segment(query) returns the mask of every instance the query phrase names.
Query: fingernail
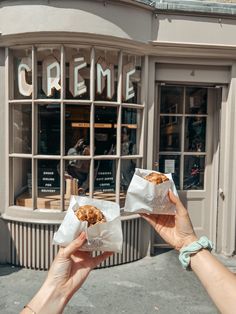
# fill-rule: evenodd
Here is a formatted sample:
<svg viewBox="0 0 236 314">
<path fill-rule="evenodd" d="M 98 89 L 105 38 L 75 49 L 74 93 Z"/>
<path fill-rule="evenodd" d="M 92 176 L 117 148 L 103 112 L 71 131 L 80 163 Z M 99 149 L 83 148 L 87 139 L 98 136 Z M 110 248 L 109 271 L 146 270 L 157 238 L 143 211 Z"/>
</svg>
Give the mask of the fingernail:
<svg viewBox="0 0 236 314">
<path fill-rule="evenodd" d="M 86 238 L 86 234 L 83 230 L 83 233 L 82 231 L 79 237 L 82 241 L 83 240 Z"/>
</svg>

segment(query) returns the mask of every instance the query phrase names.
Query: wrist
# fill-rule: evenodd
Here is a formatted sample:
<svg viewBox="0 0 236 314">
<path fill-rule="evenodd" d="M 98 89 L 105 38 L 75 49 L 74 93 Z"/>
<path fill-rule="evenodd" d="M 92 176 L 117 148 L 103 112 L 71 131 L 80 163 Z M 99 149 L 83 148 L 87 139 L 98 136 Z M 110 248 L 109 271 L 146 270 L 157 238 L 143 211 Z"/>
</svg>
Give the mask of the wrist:
<svg viewBox="0 0 236 314">
<path fill-rule="evenodd" d="M 46 280 L 45 282 L 38 292 L 28 304 L 37 314 L 49 314 L 53 313 L 57 314 L 62 313 L 65 306 L 67 302 L 66 301 L 66 296 L 62 293 L 61 289 L 56 289 L 58 288 L 54 285 L 50 285 Z"/>
<path fill-rule="evenodd" d="M 197 236 L 194 234 L 187 236 L 183 241 L 182 245 L 179 250 L 179 251 L 184 248 L 188 246 L 194 242 L 198 240 Z"/>
</svg>

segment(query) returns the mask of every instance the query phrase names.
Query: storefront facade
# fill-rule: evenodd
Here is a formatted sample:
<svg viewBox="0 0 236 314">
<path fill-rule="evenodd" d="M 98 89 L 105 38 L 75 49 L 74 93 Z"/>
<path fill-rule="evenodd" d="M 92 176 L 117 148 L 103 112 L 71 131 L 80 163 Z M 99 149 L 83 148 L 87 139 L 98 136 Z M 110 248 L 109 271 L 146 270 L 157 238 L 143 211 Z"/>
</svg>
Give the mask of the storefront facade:
<svg viewBox="0 0 236 314">
<path fill-rule="evenodd" d="M 51 244 L 52 237 L 64 216 L 69 203 L 70 195 L 75 193 L 118 202 L 122 207 L 135 166 L 172 173 L 181 198 L 189 210 L 197 233 L 208 235 L 216 244 L 215 251 L 227 255 L 233 255 L 235 250 L 235 214 L 236 210 L 234 172 L 235 71 L 234 24 L 229 13 L 213 14 L 184 11 L 180 13 L 177 9 L 157 8 L 153 4 L 132 1 L 39 1 L 34 3 L 5 1 L 0 10 L 0 66 L 1 146 L 0 150 L 2 163 L 0 185 L 1 237 L 0 262 L 40 269 L 48 268 L 58 249 Z M 115 265 L 136 260 L 149 254 L 162 245 L 161 241 L 138 215 L 127 216 L 122 213 L 122 224 L 124 236 L 123 252 L 112 257 L 103 266 Z"/>
</svg>

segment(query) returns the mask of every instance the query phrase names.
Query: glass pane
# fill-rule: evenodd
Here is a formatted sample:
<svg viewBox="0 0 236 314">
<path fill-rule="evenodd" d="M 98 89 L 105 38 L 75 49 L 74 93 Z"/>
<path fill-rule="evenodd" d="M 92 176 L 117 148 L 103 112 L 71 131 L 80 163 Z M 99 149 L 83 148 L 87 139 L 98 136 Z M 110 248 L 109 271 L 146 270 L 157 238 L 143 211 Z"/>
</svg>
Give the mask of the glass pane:
<svg viewBox="0 0 236 314">
<path fill-rule="evenodd" d="M 96 49 L 95 54 L 95 74 L 96 72 L 95 79 L 95 100 L 117 101 L 117 97 L 118 75 L 118 51 L 112 51 Z"/>
<path fill-rule="evenodd" d="M 117 108 L 115 107 L 108 107 L 96 106 L 95 109 L 95 135 L 94 133 L 95 139 L 95 155 L 111 155 L 116 154 L 116 143 L 117 127 L 116 129 L 117 123 Z"/>
<path fill-rule="evenodd" d="M 67 155 L 90 155 L 90 151 L 88 151 L 90 143 L 90 106 L 76 105 L 66 105 L 65 108 L 65 151 Z M 84 152 L 85 146 L 87 148 Z"/>
<path fill-rule="evenodd" d="M 121 162 L 121 167 L 120 186 L 120 207 L 124 207 L 126 194 L 134 173 L 135 172 L 135 168 L 141 168 L 142 166 L 142 160 L 140 159 L 122 159 Z"/>
<path fill-rule="evenodd" d="M 122 81 L 122 102 L 127 103 L 133 103 L 140 104 L 141 102 L 141 57 L 132 55 L 124 54 L 123 57 Z"/>
<path fill-rule="evenodd" d="M 12 139 L 11 152 L 16 153 L 23 153 L 27 154 L 31 153 L 31 149 L 32 125 L 32 111 L 31 104 L 15 104 L 10 107 L 12 111 L 12 134 L 13 138 Z"/>
<path fill-rule="evenodd" d="M 96 168 L 94 180 L 95 178 L 94 185 L 94 193 L 93 197 L 96 198 L 103 199 L 111 201 L 115 201 L 115 193 L 116 171 L 116 160 L 101 160 L 97 161 L 96 159 L 95 164 L 95 170 Z"/>
<path fill-rule="evenodd" d="M 182 119 L 181 117 L 171 116 L 163 116 L 161 117 L 160 118 L 160 151 L 180 151 L 181 149 L 181 131 Z"/>
<path fill-rule="evenodd" d="M 171 173 L 177 189 L 180 189 L 180 156 L 178 155 L 160 155 L 159 160 L 159 166 L 158 168 L 160 172 L 165 173 Z"/>
<path fill-rule="evenodd" d="M 193 151 L 204 152 L 206 149 L 205 144 L 206 146 L 206 117 L 200 117 L 196 116 L 194 117 L 187 117 L 185 120 L 185 151 Z"/>
<path fill-rule="evenodd" d="M 207 112 L 207 88 L 195 87 L 187 88 L 186 89 L 186 101 L 185 112 L 189 114 L 206 114 Z"/>
<path fill-rule="evenodd" d="M 121 138 L 121 154 L 123 155 L 127 155 L 138 154 L 140 150 L 139 148 L 140 144 L 140 131 L 142 123 L 141 116 L 141 110 L 134 109 L 130 108 L 122 108 L 122 117 Z"/>
<path fill-rule="evenodd" d="M 160 100 L 160 111 L 161 113 L 172 114 L 177 114 L 183 113 L 183 95 L 184 89 L 183 87 L 169 86 L 161 86 L 160 95 L 161 95 Z"/>
<path fill-rule="evenodd" d="M 56 155 L 60 155 L 60 104 L 48 104 L 46 105 L 39 105 L 38 108 L 38 154 Z"/>
<path fill-rule="evenodd" d="M 31 159 L 19 158 L 14 158 L 13 160 L 13 164 L 12 175 L 13 175 L 11 184 L 13 185 L 14 201 L 14 205 L 22 206 L 27 207 L 32 207 L 32 174 Z"/>
<path fill-rule="evenodd" d="M 86 100 L 90 99 L 90 57 L 91 51 L 87 48 L 68 48 L 68 46 L 65 50 L 66 56 L 66 98 L 69 99 L 86 99 Z"/>
<path fill-rule="evenodd" d="M 37 94 L 39 99 L 46 98 L 51 98 L 58 99 L 60 98 L 61 84 L 61 79 L 60 52 L 60 48 L 46 48 L 48 49 L 41 48 L 37 48 L 37 81 L 38 87 L 37 85 L 38 90 Z"/>
<path fill-rule="evenodd" d="M 37 208 L 57 209 L 61 209 L 60 198 L 60 162 L 57 160 L 38 160 L 38 189 Z"/>
<path fill-rule="evenodd" d="M 10 95 L 15 99 L 30 99 L 32 96 L 32 59 L 31 48 L 26 48 L 28 49 L 18 50 L 11 50 L 12 54 L 13 62 L 13 73 L 12 77 L 14 82 L 13 82 L 12 86 L 14 90 L 13 91 L 13 95 Z"/>
<path fill-rule="evenodd" d="M 197 190 L 204 189 L 204 180 L 205 160 L 205 156 L 185 156 L 184 159 L 184 182 L 183 186 L 184 190 Z"/>
</svg>

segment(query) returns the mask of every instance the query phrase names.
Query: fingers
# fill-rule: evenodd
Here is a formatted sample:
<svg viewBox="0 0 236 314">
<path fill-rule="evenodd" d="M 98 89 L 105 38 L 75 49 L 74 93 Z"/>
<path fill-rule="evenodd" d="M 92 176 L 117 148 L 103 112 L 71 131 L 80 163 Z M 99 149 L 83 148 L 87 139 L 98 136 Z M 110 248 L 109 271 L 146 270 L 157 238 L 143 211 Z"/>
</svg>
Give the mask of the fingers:
<svg viewBox="0 0 236 314">
<path fill-rule="evenodd" d="M 72 254 L 76 252 L 84 243 L 86 239 L 86 234 L 87 233 L 83 232 L 79 235 L 79 237 L 74 240 L 65 248 L 64 249 L 63 253 L 66 258 L 69 258 L 71 255 Z"/>
<path fill-rule="evenodd" d="M 170 189 L 169 191 L 169 196 L 170 200 L 174 205 L 175 203 L 176 208 L 176 212 L 181 215 L 186 214 L 187 212 L 186 208 L 184 207 L 179 198 L 175 196 L 173 192 Z"/>
<path fill-rule="evenodd" d="M 141 217 L 145 219 L 148 223 L 150 223 L 151 226 L 155 228 L 156 224 L 156 218 L 158 218 L 154 215 L 144 214 L 140 214 Z"/>
<path fill-rule="evenodd" d="M 93 263 L 94 263 L 93 267 L 95 267 L 100 264 L 109 257 L 113 255 L 115 253 L 113 252 L 105 252 L 93 258 Z"/>
</svg>

